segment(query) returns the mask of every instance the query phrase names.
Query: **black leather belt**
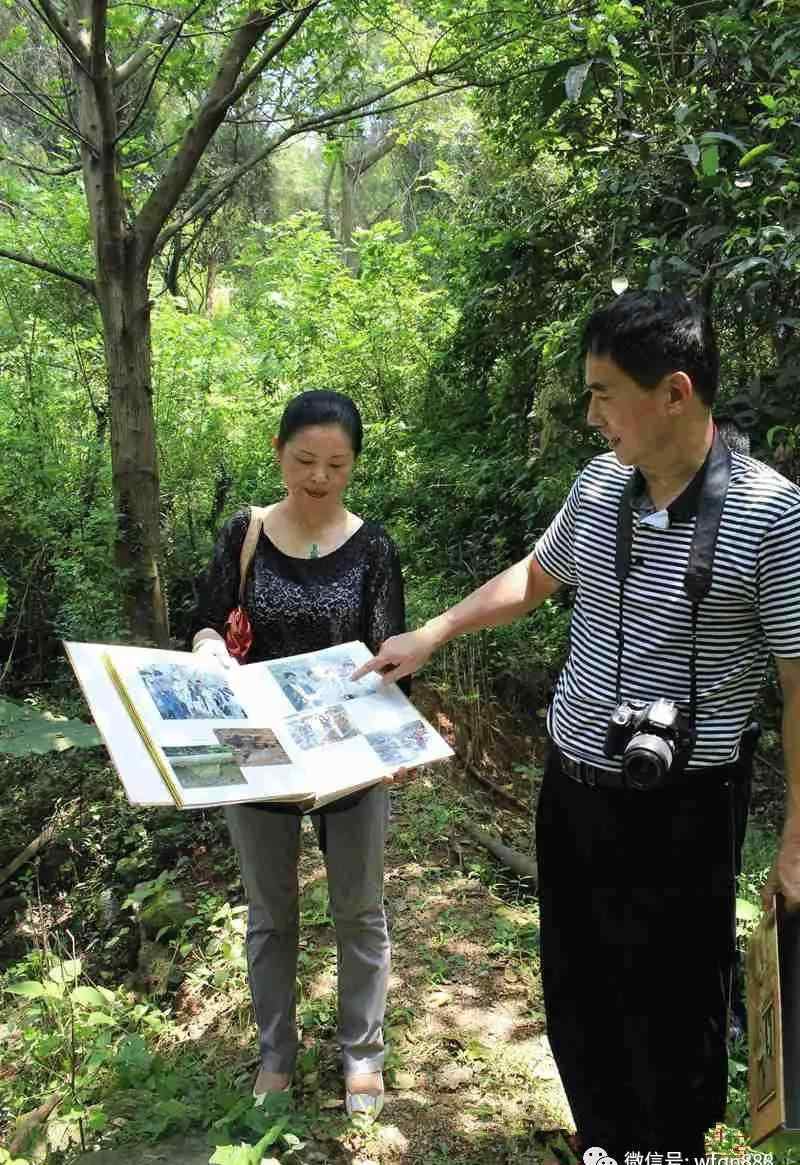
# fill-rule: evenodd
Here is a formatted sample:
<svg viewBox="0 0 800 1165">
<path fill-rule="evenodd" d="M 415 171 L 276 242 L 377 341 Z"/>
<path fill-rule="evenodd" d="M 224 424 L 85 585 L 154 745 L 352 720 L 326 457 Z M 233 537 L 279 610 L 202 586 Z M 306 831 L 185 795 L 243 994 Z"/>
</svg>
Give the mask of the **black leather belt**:
<svg viewBox="0 0 800 1165">
<path fill-rule="evenodd" d="M 623 772 L 609 770 L 584 762 L 575 761 L 565 755 L 561 749 L 556 747 L 562 772 L 571 779 L 587 787 L 612 790 L 625 790 L 629 789 Z M 693 781 L 707 785 L 716 780 L 725 781 L 747 779 L 753 751 L 748 751 L 743 760 L 726 764 L 684 772 L 668 786 L 674 788 L 687 785 Z M 755 747 L 750 740 L 757 740 L 757 736 L 748 739 L 746 735 L 743 739 L 743 748 L 750 750 Z"/>
<path fill-rule="evenodd" d="M 610 770 L 584 762 L 575 761 L 564 754 L 561 749 L 557 749 L 562 771 L 573 780 L 592 788 L 622 790 L 626 788 L 625 778 L 623 772 Z"/>
</svg>

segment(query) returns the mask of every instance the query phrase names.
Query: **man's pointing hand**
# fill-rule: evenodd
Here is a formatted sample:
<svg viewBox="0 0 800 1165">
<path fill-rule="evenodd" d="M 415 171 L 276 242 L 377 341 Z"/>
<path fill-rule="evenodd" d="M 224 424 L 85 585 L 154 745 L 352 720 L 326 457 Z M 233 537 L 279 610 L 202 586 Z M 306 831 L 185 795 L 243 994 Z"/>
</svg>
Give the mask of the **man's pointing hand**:
<svg viewBox="0 0 800 1165">
<path fill-rule="evenodd" d="M 391 637 L 383 643 L 378 654 L 372 659 L 357 669 L 350 678 L 355 681 L 372 672 L 380 673 L 385 683 L 395 682 L 419 670 L 428 660 L 438 644 L 431 630 L 422 627 L 414 631 Z"/>
</svg>

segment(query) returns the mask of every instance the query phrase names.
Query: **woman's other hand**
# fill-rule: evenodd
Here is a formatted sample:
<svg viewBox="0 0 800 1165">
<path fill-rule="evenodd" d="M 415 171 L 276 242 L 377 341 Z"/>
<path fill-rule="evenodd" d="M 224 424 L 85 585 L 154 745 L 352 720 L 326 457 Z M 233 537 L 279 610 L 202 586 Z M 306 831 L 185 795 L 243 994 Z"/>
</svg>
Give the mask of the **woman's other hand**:
<svg viewBox="0 0 800 1165">
<path fill-rule="evenodd" d="M 207 660 L 215 659 L 221 666 L 226 668 L 235 667 L 236 661 L 229 653 L 224 641 L 219 637 L 213 638 L 209 636 L 198 641 L 193 647 L 193 654 Z"/>
</svg>

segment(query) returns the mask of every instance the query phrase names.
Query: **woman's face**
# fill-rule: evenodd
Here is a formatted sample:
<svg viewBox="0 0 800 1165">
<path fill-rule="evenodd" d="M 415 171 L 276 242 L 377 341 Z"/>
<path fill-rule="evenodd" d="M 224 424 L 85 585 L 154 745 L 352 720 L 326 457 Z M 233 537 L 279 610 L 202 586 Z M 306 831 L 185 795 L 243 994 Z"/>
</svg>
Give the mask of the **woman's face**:
<svg viewBox="0 0 800 1165">
<path fill-rule="evenodd" d="M 281 447 L 276 446 L 276 452 L 281 468 L 284 484 L 289 494 L 306 507 L 328 507 L 333 503 L 340 501 L 349 481 L 355 459 L 349 435 L 338 423 L 307 426 L 300 430 Z"/>
</svg>

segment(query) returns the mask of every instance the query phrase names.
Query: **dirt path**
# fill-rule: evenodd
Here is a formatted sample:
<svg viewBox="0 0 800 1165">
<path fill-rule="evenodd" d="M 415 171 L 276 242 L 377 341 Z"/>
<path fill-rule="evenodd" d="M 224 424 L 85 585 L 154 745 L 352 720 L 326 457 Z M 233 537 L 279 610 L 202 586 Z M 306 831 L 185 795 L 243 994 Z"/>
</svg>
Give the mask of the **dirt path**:
<svg viewBox="0 0 800 1165">
<path fill-rule="evenodd" d="M 454 768 L 438 768 L 393 793 L 392 822 L 387 852 L 386 898 L 393 945 L 393 965 L 387 1021 L 387 1101 L 383 1116 L 373 1127 L 355 1124 L 343 1118 L 340 1070 L 335 1047 L 335 937 L 328 910 L 323 864 L 309 827 L 303 834 L 299 1021 L 303 1038 L 295 1085 L 295 1116 L 289 1126 L 300 1134 L 289 1155 L 280 1141 L 263 1159 L 323 1165 L 507 1165 L 540 1161 L 547 1138 L 570 1126 L 569 1115 L 544 1031 L 538 963 L 536 902 L 468 841 L 458 822 L 465 817 L 482 824 L 498 817 L 483 790 L 469 790 Z M 205 1165 L 213 1151 L 191 1136 L 154 1145 L 132 1145 L 85 1155 L 80 1162 L 102 1165 L 169 1160 L 174 1165 Z M 192 1006 L 185 1037 L 200 1048 L 209 1038 L 215 1021 Z M 253 1059 L 255 1032 L 243 1027 L 239 1067 Z"/>
<path fill-rule="evenodd" d="M 534 900 L 514 904 L 494 893 L 477 872 L 489 865 L 458 833 L 458 815 L 468 810 L 446 778 L 425 779 L 397 795 L 387 859 L 387 902 L 393 938 L 393 971 L 390 989 L 390 1079 L 393 1087 L 382 1123 L 367 1156 L 378 1162 L 400 1161 L 413 1165 L 533 1161 L 536 1140 L 543 1144 L 544 1134 L 570 1126 L 569 1114 L 544 1030 L 537 948 L 537 912 Z M 435 827 L 449 816 L 438 834 Z"/>
</svg>

